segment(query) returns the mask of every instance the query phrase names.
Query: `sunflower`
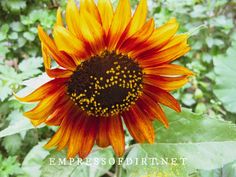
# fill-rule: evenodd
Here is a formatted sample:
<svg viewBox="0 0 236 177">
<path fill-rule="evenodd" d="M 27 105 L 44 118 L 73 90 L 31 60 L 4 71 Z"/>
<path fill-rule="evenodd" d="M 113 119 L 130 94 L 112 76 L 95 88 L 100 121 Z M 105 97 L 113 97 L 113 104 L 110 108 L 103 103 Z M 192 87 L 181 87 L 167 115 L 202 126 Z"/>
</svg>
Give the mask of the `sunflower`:
<svg viewBox="0 0 236 177">
<path fill-rule="evenodd" d="M 48 125 L 59 126 L 57 131 L 45 147 L 49 148 L 56 146 L 58 151 L 67 147 L 67 158 L 73 157 L 77 155 L 84 159 L 90 152 L 95 143 L 100 147 L 112 146 L 117 156 L 122 156 L 125 148 L 124 124 L 137 143 L 154 143 L 154 137 L 153 120 L 159 120 L 168 128 L 168 121 L 160 104 L 167 106 L 176 111 L 180 112 L 180 107 L 177 101 L 169 92 L 179 88 L 188 82 L 188 77 L 193 73 L 186 68 L 170 63 L 187 53 L 190 49 L 187 43 L 188 34 L 176 34 L 179 25 L 175 19 L 171 19 L 165 24 L 156 29 L 152 18 L 147 20 L 147 0 L 141 0 L 132 16 L 129 0 L 120 0 L 114 12 L 110 0 L 98 0 L 97 4 L 92 0 L 81 0 L 78 8 L 74 0 L 68 0 L 65 16 L 65 25 L 59 8 L 57 12 L 56 22 L 52 34 L 53 38 L 46 34 L 40 25 L 37 30 L 41 41 L 43 59 L 46 73 L 52 79 L 25 97 L 17 97 L 18 100 L 25 102 L 38 102 L 37 106 L 23 115 L 29 118 L 34 126 L 44 123 Z M 55 68 L 50 67 L 52 58 L 59 66 Z"/>
</svg>

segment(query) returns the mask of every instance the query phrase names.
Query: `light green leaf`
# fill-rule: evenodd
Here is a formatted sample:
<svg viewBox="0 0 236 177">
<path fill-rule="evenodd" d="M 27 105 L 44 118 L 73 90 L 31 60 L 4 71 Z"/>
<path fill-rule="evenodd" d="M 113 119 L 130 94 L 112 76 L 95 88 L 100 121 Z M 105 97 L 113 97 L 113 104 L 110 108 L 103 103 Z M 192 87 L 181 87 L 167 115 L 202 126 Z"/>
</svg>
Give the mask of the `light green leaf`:
<svg viewBox="0 0 236 177">
<path fill-rule="evenodd" d="M 235 96 L 236 90 L 236 84 L 235 80 L 236 76 L 236 59 L 235 61 L 236 55 L 236 42 L 235 42 L 232 47 L 227 50 L 227 52 L 226 56 L 221 56 L 223 55 L 214 58 L 214 69 L 216 76 L 216 84 L 214 88 L 214 93 L 217 97 L 223 104 L 223 105 L 227 111 L 234 113 L 236 113 L 236 94 Z"/>
<path fill-rule="evenodd" d="M 6 128 L 0 131 L 0 138 L 3 137 L 16 134 L 17 133 L 23 132 L 30 129 L 35 128 L 26 117 L 23 116 L 21 112 L 17 112 L 19 113 L 15 114 L 16 116 L 14 121 L 12 121 L 10 125 Z M 37 127 L 40 128 L 44 125 Z"/>
<path fill-rule="evenodd" d="M 30 32 L 24 32 L 23 35 L 27 40 L 32 41 L 35 39 L 35 34 L 34 34 Z"/>
<path fill-rule="evenodd" d="M 213 170 L 199 170 L 195 173 L 196 177 L 235 177 L 236 171 L 236 161 L 231 163 L 230 163 L 226 165 L 222 168 L 220 168 Z"/>
<path fill-rule="evenodd" d="M 7 37 L 10 39 L 14 40 L 18 39 L 18 33 L 14 32 L 13 32 Z"/>
<path fill-rule="evenodd" d="M 142 165 L 126 165 L 124 162 L 124 167 L 130 176 L 141 176 L 160 172 L 165 173 L 170 173 L 174 176 L 179 173 L 181 177 L 187 175 L 198 169 L 210 170 L 221 167 L 225 164 L 236 160 L 236 151 L 234 150 L 236 146 L 236 126 L 229 122 L 228 122 L 194 114 L 185 109 L 180 113 L 176 113 L 168 109 L 167 115 L 169 119 L 170 126 L 167 130 L 159 123 L 155 124 L 156 136 L 155 144 L 151 145 L 147 144 L 141 145 L 135 145 L 126 158 L 130 159 L 139 158 L 137 159 L 147 158 L 157 158 L 159 165 L 151 165 L 151 160 L 146 167 Z M 168 158 L 169 165 L 161 164 L 162 160 Z M 176 165 L 171 164 L 172 158 L 177 158 L 178 162 Z M 185 165 L 183 165 L 183 160 L 180 159 L 185 157 Z"/>
<path fill-rule="evenodd" d="M 107 162 L 107 160 L 108 159 L 113 158 L 113 154 L 111 149 L 107 148 L 105 149 L 95 150 L 91 153 L 90 154 L 87 159 L 88 159 L 92 160 L 90 162 L 85 159 L 82 163 L 82 160 L 78 158 L 72 158 L 68 160 L 66 160 L 66 153 L 64 152 L 59 152 L 53 151 L 44 161 L 42 168 L 42 177 L 49 177 L 53 176 L 62 177 L 66 176 L 77 177 L 98 177 L 104 175 L 112 166 L 112 164 Z M 106 163 L 103 164 L 102 160 L 106 160 Z"/>
<path fill-rule="evenodd" d="M 19 47 L 23 47 L 26 43 L 28 41 L 24 38 L 20 36 L 17 41 Z"/>
<path fill-rule="evenodd" d="M 196 18 L 204 18 L 205 16 L 206 10 L 207 10 L 205 6 L 201 5 L 195 5 L 193 8 L 193 10 L 190 14 L 191 17 Z"/>
<path fill-rule="evenodd" d="M 48 151 L 43 148 L 43 144 L 45 144 L 45 142 L 41 142 L 39 143 L 31 149 L 24 159 L 23 163 L 22 164 L 22 170 L 29 176 L 36 177 L 40 177 L 41 173 L 41 172 L 40 168 L 43 162 L 43 160 L 49 153 Z"/>
<path fill-rule="evenodd" d="M 29 58 L 22 61 L 19 65 L 19 70 L 23 72 L 21 74 L 24 78 L 28 78 L 40 73 L 42 71 L 38 68 L 42 67 L 43 59 L 41 57 L 37 57 L 35 58 Z"/>
<path fill-rule="evenodd" d="M 207 110 L 206 104 L 201 102 L 197 103 L 197 104 L 195 108 L 195 112 L 197 113 L 201 113 L 201 114 L 206 112 Z"/>
<path fill-rule="evenodd" d="M 5 43 L 0 43 L 0 63 L 2 63 L 2 58 L 3 60 L 6 56 L 6 54 L 10 51 L 7 46 L 8 45 L 3 44 Z"/>
<path fill-rule="evenodd" d="M 6 39 L 8 31 L 9 31 L 9 25 L 7 24 L 5 24 L 1 26 L 0 29 L 0 41 L 2 41 L 2 40 Z"/>
<path fill-rule="evenodd" d="M 0 154 L 0 176 L 2 177 L 17 176 L 21 174 L 22 174 L 22 169 L 21 171 L 19 162 L 17 162 L 17 157 L 15 156 L 10 156 L 6 158 L 4 158 L 3 159 L 2 154 Z"/>
<path fill-rule="evenodd" d="M 2 0 L 1 2 L 2 6 L 7 10 L 10 10 L 12 12 L 18 12 L 22 9 L 26 8 L 26 1 L 22 0 Z"/>
<path fill-rule="evenodd" d="M 197 102 L 193 99 L 193 95 L 191 94 L 186 93 L 186 94 L 183 95 L 182 99 L 181 99 L 184 104 L 184 105 L 189 106 L 191 106 L 195 104 Z"/>
<path fill-rule="evenodd" d="M 223 170 L 223 174 L 228 177 L 234 177 L 236 173 L 236 161 L 235 161 L 231 163 L 226 165 L 227 166 L 223 166 L 225 167 L 221 170 Z"/>
<path fill-rule="evenodd" d="M 10 26 L 13 31 L 20 32 L 24 30 L 24 25 L 21 23 L 17 21 L 13 22 L 10 24 Z"/>
<path fill-rule="evenodd" d="M 20 148 L 22 144 L 22 142 L 21 138 L 19 134 L 15 134 L 13 135 L 9 135 L 11 136 L 4 137 L 3 142 L 4 143 L 2 143 L 5 148 L 10 155 L 15 155 L 18 151 Z"/>
<path fill-rule="evenodd" d="M 206 40 L 206 42 L 209 48 L 211 48 L 214 44 L 214 39 L 210 37 L 207 37 Z"/>
<path fill-rule="evenodd" d="M 4 101 L 7 97 L 8 99 L 8 96 L 12 93 L 12 89 L 10 88 L 8 84 L 4 84 L 4 82 L 0 80 L 0 101 Z"/>
<path fill-rule="evenodd" d="M 27 95 L 39 87 L 48 82 L 53 79 L 51 78 L 46 74 L 44 73 L 36 77 L 26 80 L 21 83 L 22 85 L 27 86 L 23 89 L 21 90 L 16 94 L 21 97 L 22 97 Z"/>
<path fill-rule="evenodd" d="M 212 25 L 222 28 L 230 29 L 233 28 L 233 20 L 229 18 L 225 17 L 227 16 L 219 15 L 221 16 L 217 16 L 217 17 L 212 19 L 211 22 L 212 20 Z"/>
</svg>

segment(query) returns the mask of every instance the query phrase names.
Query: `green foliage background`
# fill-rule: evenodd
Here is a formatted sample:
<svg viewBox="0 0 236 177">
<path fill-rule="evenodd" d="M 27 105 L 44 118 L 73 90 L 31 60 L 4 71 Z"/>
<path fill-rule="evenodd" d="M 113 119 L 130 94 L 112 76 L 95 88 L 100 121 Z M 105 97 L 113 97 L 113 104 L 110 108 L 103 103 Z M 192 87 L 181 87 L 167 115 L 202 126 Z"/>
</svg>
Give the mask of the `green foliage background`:
<svg viewBox="0 0 236 177">
<path fill-rule="evenodd" d="M 37 25 L 40 24 L 49 32 L 55 21 L 56 9 L 60 6 L 65 9 L 66 0 L 0 0 L 0 139 L 0 177 L 15 176 L 25 177 L 30 176 L 79 176 L 84 177 L 111 176 L 117 173 L 117 168 L 121 171 L 123 176 L 168 176 L 173 177 L 177 176 L 208 177 L 236 177 L 236 171 L 236 78 L 236 0 L 149 0 L 149 17 L 154 16 L 157 26 L 162 24 L 172 17 L 176 17 L 180 24 L 180 33 L 191 32 L 191 37 L 189 42 L 193 49 L 177 62 L 196 72 L 196 76 L 191 78 L 190 83 L 173 94 L 180 101 L 184 112 L 177 114 L 166 108 L 170 123 L 170 129 L 165 129 L 160 123 L 155 123 L 156 141 L 155 145 L 135 145 L 131 138 L 127 133 L 127 152 L 124 156 L 131 158 L 154 157 L 162 158 L 187 157 L 186 166 L 177 165 L 173 166 L 144 166 L 124 165 L 118 166 L 112 165 L 82 166 L 49 166 L 49 157 L 64 157 L 64 152 L 46 151 L 42 147 L 55 131 L 56 127 L 41 126 L 35 129 L 21 113 L 35 105 L 23 104 L 16 101 L 12 95 L 13 91 L 28 92 L 37 86 L 40 81 L 44 80 L 42 60 L 39 40 L 37 36 Z M 110 148 L 101 150 L 96 147 L 89 157 L 111 158 L 115 156 Z M 133 9 L 137 4 L 138 0 L 131 0 Z M 114 6 L 118 2 L 113 0 Z"/>
</svg>

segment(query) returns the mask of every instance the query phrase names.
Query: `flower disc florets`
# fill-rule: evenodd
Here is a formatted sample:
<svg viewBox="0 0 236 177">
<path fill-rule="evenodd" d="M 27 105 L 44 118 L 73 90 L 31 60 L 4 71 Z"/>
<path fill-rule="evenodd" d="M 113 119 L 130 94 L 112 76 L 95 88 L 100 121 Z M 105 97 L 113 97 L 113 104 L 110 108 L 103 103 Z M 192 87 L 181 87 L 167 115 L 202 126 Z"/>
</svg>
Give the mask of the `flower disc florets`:
<svg viewBox="0 0 236 177">
<path fill-rule="evenodd" d="M 109 116 L 118 114 L 129 108 L 139 97 L 142 93 L 142 85 L 143 75 L 142 70 L 136 62 L 125 55 L 119 54 L 112 52 L 105 51 L 101 55 L 97 55 L 92 57 L 88 60 L 81 63 L 74 72 L 70 79 L 68 83 L 68 88 L 67 92 L 70 97 L 82 110 L 86 111 L 89 115 L 100 116 Z"/>
</svg>

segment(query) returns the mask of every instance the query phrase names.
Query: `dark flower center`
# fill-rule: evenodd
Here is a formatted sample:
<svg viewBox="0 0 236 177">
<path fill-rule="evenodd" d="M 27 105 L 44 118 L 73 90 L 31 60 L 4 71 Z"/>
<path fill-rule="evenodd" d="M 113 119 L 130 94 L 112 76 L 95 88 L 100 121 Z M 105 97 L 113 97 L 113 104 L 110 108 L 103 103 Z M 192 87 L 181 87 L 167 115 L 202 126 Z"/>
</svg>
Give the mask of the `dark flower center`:
<svg viewBox="0 0 236 177">
<path fill-rule="evenodd" d="M 112 52 L 105 51 L 100 55 L 94 56 L 87 60 L 81 63 L 74 72 L 70 79 L 68 83 L 68 88 L 67 92 L 70 97 L 82 110 L 86 111 L 89 115 L 98 116 L 110 116 L 118 114 L 124 111 L 129 109 L 132 104 L 137 100 L 142 93 L 142 83 L 143 75 L 142 70 L 136 62 L 125 55 L 119 54 Z"/>
</svg>

